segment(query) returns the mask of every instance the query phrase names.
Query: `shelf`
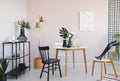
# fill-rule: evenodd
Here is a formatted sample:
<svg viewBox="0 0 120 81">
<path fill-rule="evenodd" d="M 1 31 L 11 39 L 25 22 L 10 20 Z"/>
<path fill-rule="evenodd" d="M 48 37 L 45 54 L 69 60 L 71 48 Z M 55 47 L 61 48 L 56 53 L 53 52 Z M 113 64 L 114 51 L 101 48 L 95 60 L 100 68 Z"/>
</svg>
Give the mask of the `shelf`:
<svg viewBox="0 0 120 81">
<path fill-rule="evenodd" d="M 6 75 L 16 76 L 16 72 L 18 75 L 21 74 L 23 72 L 28 68 L 30 68 L 30 66 L 26 66 L 23 70 L 19 70 L 18 68 L 12 70 L 6 73 Z"/>
<path fill-rule="evenodd" d="M 3 44 L 9 44 L 20 43 L 24 43 L 28 42 L 29 44 L 29 41 L 9 41 L 7 42 L 3 42 Z"/>
<path fill-rule="evenodd" d="M 16 78 L 17 80 L 18 76 L 19 75 L 23 73 L 25 73 L 25 71 L 28 67 L 30 71 L 30 43 L 29 41 L 10 41 L 8 42 L 4 42 L 2 43 L 3 49 L 3 58 L 7 60 L 11 60 L 11 71 L 7 72 L 6 75 L 11 75 L 11 76 Z M 7 48 L 9 45 L 10 51 L 11 49 L 10 56 L 8 57 L 6 56 L 5 58 L 6 50 L 5 50 L 7 45 Z M 26 60 L 29 61 L 29 62 L 28 66 L 24 65 L 25 63 L 26 65 Z M 22 64 L 23 62 L 23 66 L 19 64 Z M 25 50 L 28 49 L 27 51 Z"/>
<path fill-rule="evenodd" d="M 16 57 L 10 57 L 4 59 L 8 60 L 14 60 L 22 58 L 26 56 L 29 56 L 29 54 L 27 54 L 23 56 L 18 57 L 20 56 Z"/>
</svg>

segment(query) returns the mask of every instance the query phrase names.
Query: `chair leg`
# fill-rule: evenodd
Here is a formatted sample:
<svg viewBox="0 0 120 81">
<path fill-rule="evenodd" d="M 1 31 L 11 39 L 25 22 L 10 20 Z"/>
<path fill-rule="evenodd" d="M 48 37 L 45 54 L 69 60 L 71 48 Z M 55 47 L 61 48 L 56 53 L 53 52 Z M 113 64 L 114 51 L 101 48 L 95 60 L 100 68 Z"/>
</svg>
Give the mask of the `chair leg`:
<svg viewBox="0 0 120 81">
<path fill-rule="evenodd" d="M 112 60 L 111 62 L 113 69 L 114 73 L 116 77 L 117 79 L 118 77 L 114 64 L 114 63 Z"/>
<path fill-rule="evenodd" d="M 59 69 L 60 77 L 62 77 L 61 69 L 59 60 L 58 62 L 58 65 Z"/>
<path fill-rule="evenodd" d="M 106 70 L 106 63 L 104 63 L 104 67 L 105 75 L 107 73 Z"/>
<path fill-rule="evenodd" d="M 42 77 L 43 72 L 45 64 L 44 63 L 41 71 L 40 78 Z"/>
<path fill-rule="evenodd" d="M 102 81 L 102 75 L 103 63 L 101 63 L 101 73 L 100 78 Z"/>
<path fill-rule="evenodd" d="M 47 77 L 47 81 L 49 81 L 49 76 L 50 64 L 48 64 L 48 72 Z"/>
<path fill-rule="evenodd" d="M 95 61 L 93 61 L 92 68 L 92 77 L 94 72 Z"/>
<path fill-rule="evenodd" d="M 54 75 L 54 63 L 52 63 L 52 75 Z"/>
</svg>

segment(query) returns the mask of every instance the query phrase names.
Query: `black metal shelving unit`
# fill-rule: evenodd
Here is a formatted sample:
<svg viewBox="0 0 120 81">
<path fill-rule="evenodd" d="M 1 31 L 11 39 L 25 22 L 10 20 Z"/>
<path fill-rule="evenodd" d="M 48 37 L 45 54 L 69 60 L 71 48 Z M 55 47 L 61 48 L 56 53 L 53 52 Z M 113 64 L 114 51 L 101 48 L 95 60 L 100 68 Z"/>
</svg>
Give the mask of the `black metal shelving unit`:
<svg viewBox="0 0 120 81">
<path fill-rule="evenodd" d="M 19 74 L 20 75 L 21 73 L 25 73 L 25 70 L 28 68 L 30 71 L 30 42 L 28 41 L 22 42 L 18 41 L 16 42 L 6 42 L 2 43 L 3 47 L 3 58 L 12 62 L 11 68 L 12 67 L 11 71 L 7 72 L 6 75 L 8 76 L 9 75 L 16 78 L 17 80 Z M 5 56 L 6 52 L 5 54 L 6 50 L 5 52 L 6 47 L 9 47 L 11 51 L 10 55 L 11 54 L 8 58 L 8 55 L 7 57 Z M 23 64 L 26 66 L 22 68 L 22 70 L 20 70 L 20 66 L 18 65 Z M 26 61 L 28 61 L 28 64 L 26 65 Z"/>
</svg>

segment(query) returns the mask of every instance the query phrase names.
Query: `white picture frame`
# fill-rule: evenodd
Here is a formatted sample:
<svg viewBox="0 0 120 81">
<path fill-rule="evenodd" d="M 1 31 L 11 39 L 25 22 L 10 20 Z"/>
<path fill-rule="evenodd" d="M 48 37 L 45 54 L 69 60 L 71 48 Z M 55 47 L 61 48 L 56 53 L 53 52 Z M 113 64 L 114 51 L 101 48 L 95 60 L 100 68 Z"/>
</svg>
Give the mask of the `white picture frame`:
<svg viewBox="0 0 120 81">
<path fill-rule="evenodd" d="M 90 11 L 81 11 L 80 14 L 80 28 L 78 28 L 82 31 L 91 31 L 95 30 L 94 25 L 94 21 L 95 17 L 94 19 L 94 13 Z"/>
</svg>

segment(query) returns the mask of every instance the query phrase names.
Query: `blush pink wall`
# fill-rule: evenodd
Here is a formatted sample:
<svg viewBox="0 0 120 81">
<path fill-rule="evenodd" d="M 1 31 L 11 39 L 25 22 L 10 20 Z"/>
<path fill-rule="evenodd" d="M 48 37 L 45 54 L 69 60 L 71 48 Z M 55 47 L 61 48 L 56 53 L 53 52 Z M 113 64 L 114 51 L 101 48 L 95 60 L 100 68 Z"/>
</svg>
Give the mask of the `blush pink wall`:
<svg viewBox="0 0 120 81">
<path fill-rule="evenodd" d="M 83 43 L 83 45 L 88 47 L 86 52 L 87 54 L 87 62 L 91 62 L 94 57 L 100 54 L 103 50 L 107 43 L 108 33 L 108 28 L 107 24 L 108 20 L 108 1 L 106 0 L 29 0 L 29 19 L 32 25 L 32 29 L 31 29 L 29 37 L 31 42 L 31 57 L 32 63 L 34 58 L 39 56 L 38 49 L 38 45 L 39 35 L 40 37 L 40 45 L 49 45 L 51 49 L 50 52 L 53 54 L 50 56 L 55 56 L 55 52 L 54 43 L 58 42 L 62 42 L 62 38 L 59 35 L 59 30 L 62 28 L 60 27 L 65 27 L 70 31 L 75 32 L 76 34 L 73 39 L 73 41 L 78 41 L 81 43 Z M 79 24 L 78 20 L 80 11 L 92 11 L 95 15 L 95 23 L 94 21 L 95 26 L 95 30 L 93 31 L 80 31 L 78 30 Z M 40 28 L 41 29 L 36 29 L 35 26 L 36 21 L 38 21 L 39 15 L 43 16 L 44 19 L 44 23 L 41 23 Z M 83 59 L 82 52 L 76 52 L 76 57 L 75 55 L 76 61 L 77 62 L 83 62 Z M 65 57 L 64 56 L 63 52 L 60 52 L 61 57 Z M 69 60 L 71 63 L 71 58 L 69 54 Z"/>
</svg>

